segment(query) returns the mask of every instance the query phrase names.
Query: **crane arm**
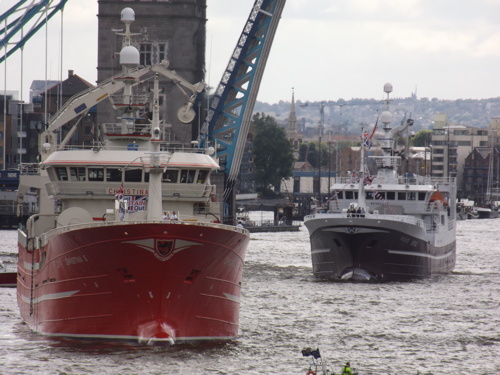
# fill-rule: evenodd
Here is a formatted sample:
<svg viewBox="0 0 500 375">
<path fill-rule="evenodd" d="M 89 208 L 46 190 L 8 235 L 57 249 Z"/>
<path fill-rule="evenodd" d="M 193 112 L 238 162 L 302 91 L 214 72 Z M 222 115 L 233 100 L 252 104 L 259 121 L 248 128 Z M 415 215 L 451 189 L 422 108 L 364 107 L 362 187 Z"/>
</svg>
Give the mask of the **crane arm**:
<svg viewBox="0 0 500 375">
<path fill-rule="evenodd" d="M 66 103 L 51 119 L 47 128 L 42 134 L 42 143 L 46 142 L 53 143 L 51 138 L 55 131 L 70 121 L 77 117 L 85 114 L 93 107 L 111 95 L 123 89 L 125 85 L 125 81 L 136 80 L 150 72 L 158 73 L 173 81 L 176 85 L 180 85 L 191 91 L 190 103 L 194 102 L 197 94 L 203 91 L 206 85 L 202 82 L 192 84 L 180 76 L 174 71 L 168 69 L 168 60 L 161 63 L 151 66 L 139 68 L 127 73 L 120 73 L 104 81 L 96 87 L 92 87 L 70 98 Z"/>
</svg>

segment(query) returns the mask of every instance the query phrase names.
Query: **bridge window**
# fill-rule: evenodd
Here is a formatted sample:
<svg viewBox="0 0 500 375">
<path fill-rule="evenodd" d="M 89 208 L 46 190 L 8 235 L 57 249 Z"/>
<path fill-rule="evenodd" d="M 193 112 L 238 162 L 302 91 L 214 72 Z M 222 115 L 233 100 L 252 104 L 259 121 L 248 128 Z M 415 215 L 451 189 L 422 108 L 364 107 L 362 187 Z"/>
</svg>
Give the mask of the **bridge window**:
<svg viewBox="0 0 500 375">
<path fill-rule="evenodd" d="M 426 195 L 426 193 L 424 192 L 419 192 L 418 195 L 418 200 L 421 201 L 425 201 Z"/>
<path fill-rule="evenodd" d="M 203 169 L 198 171 L 197 182 L 197 183 L 201 184 L 205 183 L 206 179 L 208 175 L 209 170 L 205 170 Z"/>
<path fill-rule="evenodd" d="M 386 192 L 376 192 L 374 196 L 374 198 L 378 200 L 385 201 L 386 199 Z"/>
<path fill-rule="evenodd" d="M 102 168 L 96 167 L 92 167 L 88 169 L 88 175 L 89 181 L 104 181 L 104 169 Z"/>
<path fill-rule="evenodd" d="M 171 169 L 164 172 L 163 175 L 162 181 L 168 183 L 177 183 L 178 175 L 178 170 L 175 170 Z"/>
<path fill-rule="evenodd" d="M 386 192 L 386 199 L 389 200 L 395 200 L 396 198 L 395 192 Z"/>
<path fill-rule="evenodd" d="M 133 169 L 129 170 L 125 170 L 125 181 L 128 182 L 142 182 L 142 169 Z"/>
<path fill-rule="evenodd" d="M 180 178 L 180 182 L 183 183 L 193 183 L 195 175 L 196 170 L 181 170 Z"/>
<path fill-rule="evenodd" d="M 398 192 L 397 197 L 398 200 L 406 200 L 406 192 Z"/>
<path fill-rule="evenodd" d="M 63 181 L 68 181 L 68 176 L 66 167 L 55 167 L 55 169 L 58 180 Z"/>
<path fill-rule="evenodd" d="M 118 168 L 106 168 L 106 181 L 119 182 L 122 180 L 122 173 L 120 169 Z"/>
<path fill-rule="evenodd" d="M 70 173 L 71 181 L 86 181 L 86 168 L 84 167 L 70 167 Z"/>
</svg>

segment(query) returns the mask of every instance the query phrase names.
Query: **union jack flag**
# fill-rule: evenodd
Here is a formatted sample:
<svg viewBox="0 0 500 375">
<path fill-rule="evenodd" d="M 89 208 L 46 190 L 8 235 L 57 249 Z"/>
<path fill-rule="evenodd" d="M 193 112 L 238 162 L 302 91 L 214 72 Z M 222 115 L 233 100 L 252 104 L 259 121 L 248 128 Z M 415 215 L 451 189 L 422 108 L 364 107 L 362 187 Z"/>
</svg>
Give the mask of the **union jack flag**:
<svg viewBox="0 0 500 375">
<path fill-rule="evenodd" d="M 119 189 L 115 195 L 115 199 L 118 200 L 122 200 L 123 198 L 123 191 L 124 193 L 123 187 L 123 183 L 122 183 Z"/>
</svg>

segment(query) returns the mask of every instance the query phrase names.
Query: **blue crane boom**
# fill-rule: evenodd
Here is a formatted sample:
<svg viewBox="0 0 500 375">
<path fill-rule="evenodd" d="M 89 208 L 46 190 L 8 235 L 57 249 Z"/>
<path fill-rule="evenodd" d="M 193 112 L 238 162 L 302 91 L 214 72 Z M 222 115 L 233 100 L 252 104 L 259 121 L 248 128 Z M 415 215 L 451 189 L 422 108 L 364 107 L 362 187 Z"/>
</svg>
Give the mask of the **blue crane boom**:
<svg viewBox="0 0 500 375">
<path fill-rule="evenodd" d="M 244 151 L 247 136 L 251 123 L 253 110 L 268 56 L 286 0 L 256 0 L 219 85 L 215 92 L 205 121 L 201 129 L 199 139 L 202 144 L 208 141 L 216 141 L 216 153 L 225 175 L 224 199 L 225 207 L 224 211 L 225 222 L 230 223 L 234 222 L 232 214 L 234 206 L 232 201 L 234 185 L 238 175 Z"/>
</svg>

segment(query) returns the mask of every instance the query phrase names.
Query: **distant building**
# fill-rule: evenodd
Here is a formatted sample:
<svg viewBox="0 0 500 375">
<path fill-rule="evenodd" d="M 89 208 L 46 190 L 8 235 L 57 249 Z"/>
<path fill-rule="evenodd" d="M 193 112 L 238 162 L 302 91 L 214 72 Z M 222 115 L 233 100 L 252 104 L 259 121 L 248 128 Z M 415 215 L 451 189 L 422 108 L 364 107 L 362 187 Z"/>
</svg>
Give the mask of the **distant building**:
<svg viewBox="0 0 500 375">
<path fill-rule="evenodd" d="M 488 125 L 489 142 L 489 146 L 500 146 L 500 116 L 496 116 L 498 117 L 493 117 Z"/>
<path fill-rule="evenodd" d="M 463 197 L 474 201 L 478 204 L 486 203 L 488 191 L 490 187 L 493 200 L 499 200 L 500 194 L 500 147 L 476 147 L 467 157 L 464 162 L 463 191 Z"/>
<path fill-rule="evenodd" d="M 288 126 L 286 130 L 287 136 L 293 147 L 294 155 L 295 159 L 297 160 L 299 156 L 299 150 L 300 146 L 304 141 L 303 134 L 298 132 L 297 125 L 297 118 L 296 114 L 295 107 L 294 91 L 292 91 L 292 99 L 290 109 L 290 113 L 288 119 Z"/>
<path fill-rule="evenodd" d="M 94 87 L 93 85 L 81 77 L 75 74 L 73 70 L 69 70 L 67 79 L 51 87 L 45 92 L 40 93 L 42 100 L 40 112 L 44 111 L 46 105 L 48 113 L 52 116 L 72 97 L 77 94 Z M 78 122 L 76 130 L 67 144 L 78 145 L 90 145 L 93 139 L 94 127 L 96 124 L 96 111 L 94 106 L 82 119 L 75 119 L 63 126 L 58 134 L 60 135 L 59 144 L 64 139 L 73 125 Z"/>
<path fill-rule="evenodd" d="M 488 130 L 484 128 L 479 128 L 462 125 L 452 125 L 448 124 L 442 127 L 434 128 L 432 134 L 432 175 L 435 177 L 455 177 L 457 180 L 457 191 L 458 197 L 462 197 L 463 177 L 463 170 L 461 167 L 469 154 L 477 147 L 484 147 L 488 145 Z"/>
</svg>

